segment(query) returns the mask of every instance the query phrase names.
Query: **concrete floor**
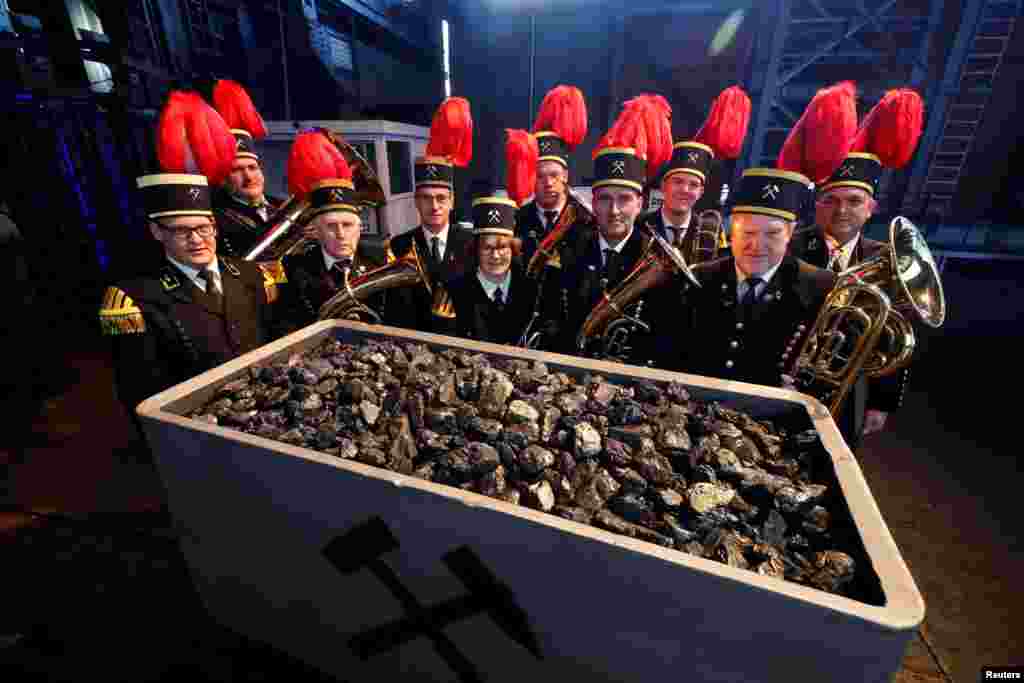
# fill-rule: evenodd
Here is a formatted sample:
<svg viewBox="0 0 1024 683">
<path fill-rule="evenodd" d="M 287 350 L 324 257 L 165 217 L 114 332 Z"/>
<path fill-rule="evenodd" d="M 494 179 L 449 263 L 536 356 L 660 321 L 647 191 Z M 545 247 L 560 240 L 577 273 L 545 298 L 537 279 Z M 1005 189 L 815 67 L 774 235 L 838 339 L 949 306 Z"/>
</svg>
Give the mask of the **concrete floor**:
<svg viewBox="0 0 1024 683">
<path fill-rule="evenodd" d="M 78 369 L 80 382 L 43 406 L 32 427 L 38 438 L 19 464 L 9 465 L 5 501 L 50 517 L 0 511 L 0 566 L 14 568 L 7 607 L 0 615 L 0 680 L 77 681 L 96 676 L 105 681 L 329 680 L 287 656 L 220 628 L 205 615 L 189 583 L 163 504 L 161 484 L 152 465 L 137 461 L 138 446 L 126 414 L 114 398 L 108 357 L 101 345 L 65 357 Z M 941 331 L 924 337 L 905 403 L 883 434 L 869 436 L 858 456 L 869 485 L 927 604 L 926 620 L 909 648 L 896 681 L 976 681 L 983 666 L 1024 665 L 1024 593 L 1017 588 L 1024 571 L 1020 498 L 1021 466 L 1013 426 L 1021 420 L 1014 396 L 1021 336 L 1017 320 L 1024 319 L 1015 264 L 949 263 L 944 276 L 950 320 Z M 0 462 L 13 460 L 11 452 L 0 450 Z"/>
</svg>

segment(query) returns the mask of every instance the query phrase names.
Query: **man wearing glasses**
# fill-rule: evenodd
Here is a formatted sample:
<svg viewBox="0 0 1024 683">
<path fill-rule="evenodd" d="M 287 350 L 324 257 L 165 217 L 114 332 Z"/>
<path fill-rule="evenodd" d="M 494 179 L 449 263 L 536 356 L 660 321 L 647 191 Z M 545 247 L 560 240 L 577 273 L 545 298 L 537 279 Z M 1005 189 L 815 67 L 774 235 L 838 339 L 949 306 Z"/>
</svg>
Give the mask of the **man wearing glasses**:
<svg viewBox="0 0 1024 683">
<path fill-rule="evenodd" d="M 448 157 L 422 156 L 415 160 L 415 187 L 414 200 L 420 219 L 420 225 L 389 240 L 386 247 L 388 261 L 403 257 L 415 248 L 431 281 L 432 292 L 428 293 L 425 286 L 402 287 L 389 294 L 388 308 L 392 325 L 441 334 L 453 335 L 457 333 L 453 307 L 442 305 L 448 285 L 464 272 L 464 256 L 473 237 L 473 232 L 449 224 L 453 203 L 454 164 Z"/>
<path fill-rule="evenodd" d="M 186 174 L 156 174 L 136 179 L 152 236 L 163 246 L 165 263 L 154 275 L 124 281 L 106 289 L 99 315 L 103 333 L 112 339 L 117 392 L 132 414 L 139 401 L 266 343 L 269 306 L 277 297 L 278 278 L 253 263 L 217 256 L 217 235 L 206 177 Z"/>
</svg>

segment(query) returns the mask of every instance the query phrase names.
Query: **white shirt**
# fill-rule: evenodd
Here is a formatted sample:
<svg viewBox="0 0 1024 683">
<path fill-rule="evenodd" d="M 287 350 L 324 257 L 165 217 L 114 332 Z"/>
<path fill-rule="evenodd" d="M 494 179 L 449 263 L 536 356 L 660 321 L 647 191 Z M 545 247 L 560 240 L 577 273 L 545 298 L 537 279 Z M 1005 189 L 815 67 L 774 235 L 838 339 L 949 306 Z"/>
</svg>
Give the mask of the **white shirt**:
<svg viewBox="0 0 1024 683">
<path fill-rule="evenodd" d="M 335 264 L 343 259 L 336 258 L 329 254 L 321 244 L 321 250 L 323 255 L 325 266 L 327 271 L 331 270 Z"/>
<path fill-rule="evenodd" d="M 844 270 L 848 268 L 853 255 L 854 250 L 859 242 L 860 233 L 840 248 L 837 257 L 840 264 L 840 270 Z M 829 247 L 830 255 L 829 261 L 826 267 L 831 268 L 832 262 L 832 254 L 837 242 L 830 237 L 826 236 L 826 243 Z"/>
<path fill-rule="evenodd" d="M 603 236 L 599 234 L 599 246 L 602 262 L 602 266 L 606 265 L 606 250 L 610 248 L 614 251 L 620 254 L 632 235 L 633 229 L 632 227 L 627 234 L 617 245 L 613 246 L 608 243 Z"/>
<path fill-rule="evenodd" d="M 489 299 L 493 300 L 495 291 L 500 287 L 503 295 L 503 302 L 508 303 L 511 280 L 511 268 L 506 274 L 504 280 L 500 283 L 496 283 L 487 278 L 478 270 L 477 275 L 479 281 Z"/>
<path fill-rule="evenodd" d="M 685 225 L 675 225 L 670 222 L 663 208 L 661 210 L 661 217 L 666 230 L 672 230 L 666 233 L 670 242 L 674 243 L 684 237 L 687 231 L 689 226 L 692 222 L 692 210 L 688 215 Z"/>
<path fill-rule="evenodd" d="M 187 278 L 203 291 L 206 292 L 206 282 L 199 274 L 201 270 L 179 263 L 168 255 L 167 257 L 169 261 L 185 274 Z M 216 272 L 221 283 L 221 288 L 223 291 L 223 285 L 221 276 L 219 269 L 218 259 L 214 258 L 209 265 L 203 268 Z"/>
<path fill-rule="evenodd" d="M 763 281 L 757 287 L 755 294 L 755 298 L 759 299 L 763 294 L 767 285 L 781 265 L 781 260 L 780 262 L 758 277 Z M 742 301 L 750 285 L 746 282 L 750 276 L 743 273 L 737 265 L 736 269 L 737 281 L 737 300 Z"/>
<path fill-rule="evenodd" d="M 438 233 L 432 233 L 426 226 L 421 226 L 421 229 L 426 240 L 428 250 L 432 250 L 432 240 L 435 236 L 439 238 L 439 245 L 440 260 L 443 261 L 445 257 L 447 240 L 449 232 L 450 225 L 446 224 L 444 228 Z"/>
</svg>

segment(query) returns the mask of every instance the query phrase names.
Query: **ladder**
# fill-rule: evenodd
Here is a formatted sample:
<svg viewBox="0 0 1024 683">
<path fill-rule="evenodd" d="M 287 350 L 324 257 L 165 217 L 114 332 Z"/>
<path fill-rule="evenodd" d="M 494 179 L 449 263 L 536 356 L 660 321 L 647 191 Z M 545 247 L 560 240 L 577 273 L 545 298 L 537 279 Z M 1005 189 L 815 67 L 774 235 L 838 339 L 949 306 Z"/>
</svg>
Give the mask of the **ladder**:
<svg viewBox="0 0 1024 683">
<path fill-rule="evenodd" d="M 940 219 L 950 212 L 957 187 L 969 156 L 1017 20 L 1020 7 L 1020 0 L 988 0 L 984 5 L 975 36 L 964 58 L 956 88 L 950 96 L 941 132 L 935 144 L 923 184 L 919 192 L 909 192 L 905 195 L 902 210 L 905 215 L 929 215 Z"/>
</svg>

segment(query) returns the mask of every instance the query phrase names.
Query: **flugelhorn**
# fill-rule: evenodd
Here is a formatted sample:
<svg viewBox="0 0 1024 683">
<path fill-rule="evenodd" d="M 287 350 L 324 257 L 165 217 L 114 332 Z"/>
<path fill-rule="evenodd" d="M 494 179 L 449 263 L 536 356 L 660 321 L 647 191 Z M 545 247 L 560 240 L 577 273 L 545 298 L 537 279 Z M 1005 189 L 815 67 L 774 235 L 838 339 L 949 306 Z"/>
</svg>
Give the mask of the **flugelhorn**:
<svg viewBox="0 0 1024 683">
<path fill-rule="evenodd" d="M 892 373 L 909 364 L 916 342 L 915 332 L 908 317 L 934 328 L 943 325 L 946 313 L 944 295 L 937 267 L 923 238 L 914 224 L 900 215 L 890 222 L 888 242 L 881 253 L 838 274 L 837 282 L 803 341 L 784 378 L 786 383 L 821 400 L 833 416 L 838 416 L 844 400 L 860 374 L 876 378 Z"/>
</svg>

